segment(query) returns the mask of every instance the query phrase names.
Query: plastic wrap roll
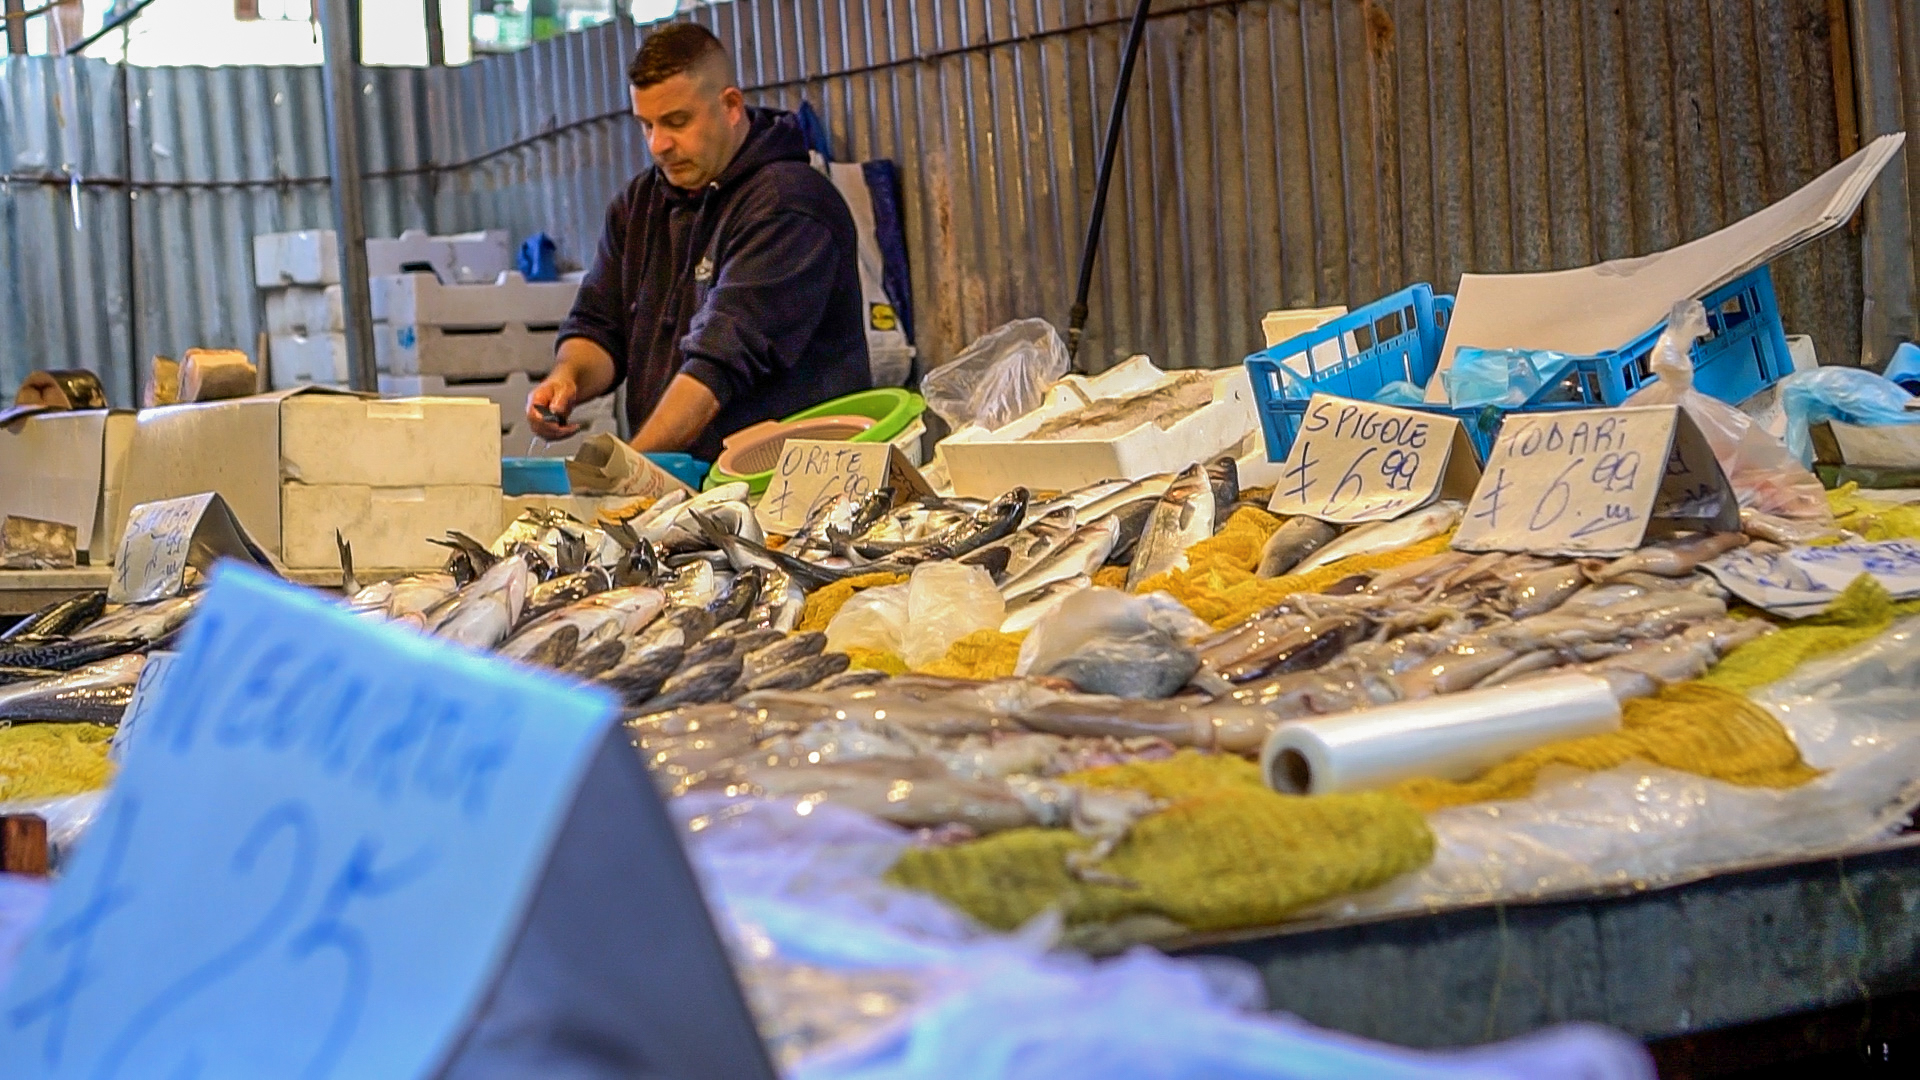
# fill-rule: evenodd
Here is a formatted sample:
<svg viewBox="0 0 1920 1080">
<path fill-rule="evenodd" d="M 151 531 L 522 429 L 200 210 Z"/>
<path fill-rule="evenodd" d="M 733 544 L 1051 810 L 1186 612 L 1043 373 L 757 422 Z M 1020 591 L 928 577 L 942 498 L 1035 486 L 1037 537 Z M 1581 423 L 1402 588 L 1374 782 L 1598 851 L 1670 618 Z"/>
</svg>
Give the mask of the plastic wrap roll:
<svg viewBox="0 0 1920 1080">
<path fill-rule="evenodd" d="M 1585 675 L 1564 675 L 1528 681 L 1521 685 L 1460 693 L 1281 725 L 1264 745 L 1261 761 L 1269 786 L 1283 793 L 1314 794 L 1373 789 L 1418 776 L 1465 780 L 1527 749 L 1556 740 L 1615 731 L 1620 726 L 1620 709 L 1605 680 Z"/>
</svg>

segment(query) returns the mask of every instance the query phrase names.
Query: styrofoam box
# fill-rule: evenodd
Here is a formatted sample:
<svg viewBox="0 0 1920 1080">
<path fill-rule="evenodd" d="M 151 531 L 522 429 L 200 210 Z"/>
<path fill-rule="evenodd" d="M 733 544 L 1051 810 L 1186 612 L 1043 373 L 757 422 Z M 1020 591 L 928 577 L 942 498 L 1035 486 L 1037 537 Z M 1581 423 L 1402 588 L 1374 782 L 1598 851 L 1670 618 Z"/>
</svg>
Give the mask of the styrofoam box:
<svg viewBox="0 0 1920 1080">
<path fill-rule="evenodd" d="M 580 287 L 575 283 L 563 281 L 529 283 L 517 272 L 505 272 L 493 283 L 444 285 L 431 274 L 414 273 L 384 276 L 376 283 L 385 300 L 385 320 L 400 325 L 487 329 L 520 322 L 536 328 L 557 328 L 569 315 Z"/>
<path fill-rule="evenodd" d="M 1348 314 L 1348 308 L 1343 305 L 1328 307 L 1275 310 L 1267 313 L 1261 321 L 1268 349 L 1297 335 L 1316 329 L 1324 323 Z"/>
<path fill-rule="evenodd" d="M 553 367 L 558 335 L 553 329 L 531 330 L 524 324 L 509 324 L 503 328 L 477 332 L 388 322 L 375 324 L 376 359 L 380 370 L 397 375 L 436 375 L 460 379 L 503 377 L 512 373 L 544 374 Z"/>
<path fill-rule="evenodd" d="M 446 551 L 427 542 L 427 538 L 444 536 L 448 530 L 458 530 L 479 538 L 497 535 L 500 526 L 502 493 L 497 485 L 439 485 L 415 487 L 378 487 L 365 485 L 285 483 L 281 489 L 282 561 L 290 569 L 326 569 L 340 564 L 334 532 L 337 528 L 351 545 L 356 565 L 404 569 L 434 567 L 444 562 Z"/>
<path fill-rule="evenodd" d="M 308 544 L 331 547 L 334 525 L 308 516 L 292 518 L 291 525 L 319 530 L 321 534 L 289 533 L 283 511 L 284 489 L 295 485 L 398 489 L 469 487 L 492 489 L 497 504 L 500 481 L 497 408 L 489 401 L 467 398 L 373 400 L 311 388 L 222 401 L 144 409 L 126 469 L 125 506 L 217 490 L 243 524 L 264 545 L 283 556 Z M 361 560 L 369 566 L 401 566 L 369 553 Z M 444 521 L 421 535 L 440 535 L 452 524 Z"/>
<path fill-rule="evenodd" d="M 464 283 L 493 281 L 515 266 L 510 236 L 506 230 L 492 230 L 436 237 L 419 230 L 407 230 L 395 239 L 372 238 L 367 241 L 369 276 L 377 277 L 401 274 L 403 266 L 412 263 L 428 263 L 443 280 Z M 339 283 L 339 255 L 335 233 L 329 229 L 256 235 L 254 246 L 256 283 L 261 289 L 284 285 L 326 285 Z"/>
<path fill-rule="evenodd" d="M 381 395 L 385 397 L 479 397 L 492 401 L 499 407 L 503 434 L 517 427 L 525 427 L 526 402 L 535 384 L 534 378 L 523 372 L 515 372 L 501 379 L 450 382 L 443 376 L 426 375 L 402 376 L 382 374 L 380 378 Z M 615 396 L 604 395 L 579 405 L 571 413 L 570 420 L 580 424 L 594 423 L 594 431 L 610 430 L 615 412 Z"/>
<path fill-rule="evenodd" d="M 307 337 L 344 331 L 343 299 L 341 285 L 326 286 L 290 286 L 265 290 L 264 304 L 267 329 L 270 336 L 292 336 Z"/>
<path fill-rule="evenodd" d="M 1214 373 L 1214 401 L 1165 429 L 1149 422 L 1108 440 L 1029 439 L 1025 436 L 1052 417 L 1084 407 L 1089 401 L 1123 396 L 1151 388 L 1169 376 L 1143 356 L 1137 356 L 1094 378 L 1070 376 L 1053 386 L 1040 408 L 1000 430 L 964 429 L 942 442 L 942 454 L 954 493 L 964 497 L 993 498 L 1019 485 L 1034 490 L 1068 490 L 1108 479 L 1135 478 L 1177 470 L 1227 454 L 1257 428 L 1258 416 L 1246 368 L 1237 365 Z"/>
<path fill-rule="evenodd" d="M 293 334 L 272 334 L 269 339 L 269 385 L 276 390 L 291 389 L 306 385 L 345 387 L 351 377 L 347 343 L 344 333 L 332 332 L 305 337 Z"/>
<path fill-rule="evenodd" d="M 91 565 L 108 565 L 113 559 L 129 507 L 123 501 L 124 474 L 137 429 L 135 413 L 116 410 L 86 410 L 45 413 L 29 416 L 0 428 L 0 517 L 19 516 L 71 525 L 76 529 L 77 546 Z"/>
</svg>

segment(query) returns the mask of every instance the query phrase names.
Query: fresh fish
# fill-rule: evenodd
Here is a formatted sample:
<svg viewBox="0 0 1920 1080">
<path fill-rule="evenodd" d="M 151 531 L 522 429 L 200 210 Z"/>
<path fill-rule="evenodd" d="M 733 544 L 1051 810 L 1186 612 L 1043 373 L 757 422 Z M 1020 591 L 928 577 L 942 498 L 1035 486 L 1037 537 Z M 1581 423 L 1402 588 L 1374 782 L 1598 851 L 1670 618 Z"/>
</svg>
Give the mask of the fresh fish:
<svg viewBox="0 0 1920 1080">
<path fill-rule="evenodd" d="M 475 649 L 490 649 L 505 640 L 522 615 L 526 596 L 534 584 L 532 568 L 524 556 L 516 554 L 499 560 L 475 581 L 457 592 L 444 603 L 424 613 L 433 634 Z"/>
<path fill-rule="evenodd" d="M 1239 502 L 1241 490 L 1236 460 L 1229 456 L 1224 456 L 1207 465 L 1206 470 L 1214 495 L 1217 517 L 1223 522 L 1230 516 L 1232 508 Z"/>
<path fill-rule="evenodd" d="M 1064 505 L 1050 512 L 1009 536 L 992 544 L 977 549 L 958 560 L 967 565 L 991 566 L 997 553 L 1005 552 L 1005 564 L 995 576 L 998 581 L 1015 578 L 1041 561 L 1050 553 L 1071 539 L 1075 526 L 1077 513 L 1071 505 Z"/>
<path fill-rule="evenodd" d="M 762 587 L 767 579 L 767 572 L 759 567 L 750 567 L 740 572 L 729 584 L 728 588 L 708 605 L 708 609 L 714 616 L 717 623 L 745 617 L 759 600 Z"/>
<path fill-rule="evenodd" d="M 1700 565 L 1726 552 L 1745 545 L 1749 539 L 1744 533 L 1718 533 L 1699 536 L 1688 540 L 1649 545 L 1621 558 L 1602 563 L 1591 559 L 1586 564 L 1589 576 L 1597 583 L 1604 583 L 1634 572 L 1644 572 L 1669 577 L 1676 577 L 1690 572 Z"/>
<path fill-rule="evenodd" d="M 644 535 L 642 530 L 649 529 L 675 512 L 692 498 L 690 492 L 676 489 L 661 497 L 648 509 L 626 523 L 636 541 Z"/>
<path fill-rule="evenodd" d="M 1028 632 L 1043 618 L 1057 608 L 1069 596 L 1091 586 L 1092 580 L 1089 576 L 1081 575 L 1060 580 L 1022 594 L 1017 601 L 1009 603 L 1000 631 L 1004 633 L 1013 634 Z"/>
<path fill-rule="evenodd" d="M 718 625 L 713 615 L 703 608 L 672 606 L 633 639 L 632 650 L 640 650 L 665 645 L 684 647 L 703 639 Z"/>
<path fill-rule="evenodd" d="M 740 658 L 784 639 L 785 635 L 778 631 L 770 630 L 744 630 L 738 633 L 716 634 L 687 649 L 684 665 L 688 667 L 698 666 L 729 657 Z"/>
<path fill-rule="evenodd" d="M 662 571 L 659 553 L 651 542 L 636 538 L 636 542 L 618 561 L 613 571 L 614 587 L 653 586 L 660 584 Z"/>
<path fill-rule="evenodd" d="M 1042 670 L 1033 670 L 1032 675 L 1067 680 L 1084 692 L 1133 699 L 1157 699 L 1167 697 L 1188 683 L 1201 668 L 1197 651 L 1169 633 L 1154 627 L 1126 635 L 1093 638 L 1068 656 Z"/>
<path fill-rule="evenodd" d="M 1080 521 L 1091 521 L 1109 515 L 1129 504 L 1143 499 L 1158 500 L 1172 485 L 1176 477 L 1170 473 L 1153 475 L 1127 484 L 1083 505 L 1077 505 Z"/>
<path fill-rule="evenodd" d="M 684 668 L 667 680 L 656 695 L 638 706 L 642 714 L 651 714 L 686 705 L 710 703 L 729 699 L 743 669 L 743 661 L 738 655 Z"/>
<path fill-rule="evenodd" d="M 0 642 L 30 638 L 65 637 L 99 619 L 105 610 L 107 594 L 103 591 L 90 591 L 57 601 L 24 618 L 0 635 Z"/>
<path fill-rule="evenodd" d="M 713 602 L 718 595 L 718 581 L 713 566 L 703 559 L 681 567 L 674 574 L 662 587 L 663 592 L 671 603 L 678 606 L 703 607 Z"/>
<path fill-rule="evenodd" d="M 795 661 L 824 652 L 827 642 L 826 635 L 820 631 L 790 636 L 745 654 L 744 661 L 743 679 L 750 681 L 761 674 Z"/>
<path fill-rule="evenodd" d="M 1371 578 L 1365 590 L 1370 594 L 1382 594 L 1404 589 L 1424 591 L 1435 581 L 1470 561 L 1472 556 L 1463 552 L 1447 551 L 1380 571 Z"/>
<path fill-rule="evenodd" d="M 1057 439 L 1102 440 L 1121 435 L 1150 423 L 1166 430 L 1214 401 L 1216 373 L 1210 371 L 1173 372 L 1159 384 L 1149 389 L 1120 397 L 1097 400 L 1083 407 L 1047 420 L 1024 438 L 1035 440 Z"/>
<path fill-rule="evenodd" d="M 580 632 L 577 625 L 567 624 L 545 636 L 538 645 L 525 654 L 525 662 L 531 665 L 555 669 L 563 668 L 573 659 L 580 642 Z"/>
<path fill-rule="evenodd" d="M 1294 567 L 1293 574 L 1304 573 L 1358 555 L 1400 550 L 1444 533 L 1458 525 L 1464 508 L 1458 501 L 1446 500 L 1391 520 L 1360 526 L 1347 532 Z"/>
<path fill-rule="evenodd" d="M 47 678 L 57 678 L 63 672 L 42 668 L 5 667 L 0 669 L 0 687 Z"/>
<path fill-rule="evenodd" d="M 1137 481 L 1122 478 L 1097 482 L 1078 489 L 1061 493 L 1030 508 L 1030 512 L 1037 517 L 1070 505 L 1078 512 L 1098 502 L 1107 496 L 1133 486 Z"/>
<path fill-rule="evenodd" d="M 886 559 L 899 566 L 911 566 L 930 561 L 958 558 L 1009 536 L 1025 522 L 1030 498 L 1027 488 L 1015 487 L 936 538 L 926 542 L 852 544 L 852 550 L 862 557 Z"/>
<path fill-rule="evenodd" d="M 570 626 L 577 635 L 577 648 L 590 649 L 605 641 L 637 634 L 666 607 L 666 599 L 658 589 L 635 587 L 596 594 L 525 623 L 499 646 L 500 655 L 513 659 L 528 659 L 553 635 Z"/>
<path fill-rule="evenodd" d="M 702 505 L 696 500 L 687 505 L 664 535 L 656 542 L 663 551 L 674 553 L 703 550 L 711 546 L 693 519 L 697 516 L 733 535 L 755 543 L 764 543 L 765 535 L 751 509 L 743 502 L 724 502 L 717 505 Z"/>
<path fill-rule="evenodd" d="M 1008 582 L 1000 588 L 1004 597 L 1010 602 L 1038 591 L 1052 584 L 1073 578 L 1089 576 L 1103 565 L 1111 549 L 1118 531 L 1118 524 L 1111 518 L 1104 518 L 1078 529 L 1073 538 L 1018 578 Z"/>
<path fill-rule="evenodd" d="M 523 620 L 530 620 L 613 588 L 612 574 L 603 568 L 596 566 L 573 573 L 562 575 L 536 585 L 529 591 L 522 616 Z"/>
<path fill-rule="evenodd" d="M 117 724 L 131 700 L 145 657 L 135 654 L 128 654 L 87 664 L 53 678 L 0 687 L 0 723 L 55 722 L 82 722 Z"/>
<path fill-rule="evenodd" d="M 1181 473 L 1157 505 L 1139 542 L 1124 585 L 1129 593 L 1149 579 L 1185 565 L 1185 552 L 1194 544 L 1213 535 L 1215 528 L 1215 507 L 1212 488 L 1204 467 L 1196 464 Z"/>
<path fill-rule="evenodd" d="M 191 593 L 141 605 L 125 605 L 97 620 L 71 635 L 76 640 L 116 637 L 141 639 L 150 642 L 160 640 L 184 625 L 198 602 L 199 593 Z"/>
<path fill-rule="evenodd" d="M 1117 529 L 1115 543 L 1106 560 L 1107 565 L 1128 566 L 1159 502 L 1158 496 L 1138 498 L 1118 508 L 1105 517 L 1115 522 Z"/>
<path fill-rule="evenodd" d="M 1005 781 L 975 781 L 952 776 L 941 762 L 925 757 L 907 760 L 877 759 L 796 768 L 756 766 L 746 770 L 746 779 L 763 794 L 778 798 L 805 796 L 856 810 L 906 828 L 928 828 L 957 823 L 980 835 L 1040 824 L 1034 812 Z"/>
<path fill-rule="evenodd" d="M 791 633 L 804 613 L 806 593 L 784 571 L 768 570 L 758 599 L 747 620 L 749 624 L 758 627 L 768 627 Z"/>
<path fill-rule="evenodd" d="M 565 666 L 566 673 L 582 678 L 595 678 L 617 666 L 627 653 L 629 644 L 626 640 L 617 639 L 604 642 L 578 653 Z"/>
<path fill-rule="evenodd" d="M 1286 574 L 1340 535 L 1337 527 L 1317 519 L 1305 516 L 1295 516 L 1286 520 L 1263 547 L 1257 573 L 1260 578 L 1272 578 Z"/>
<path fill-rule="evenodd" d="M 837 652 L 825 652 L 819 654 L 798 658 L 782 666 L 744 677 L 740 685 L 742 692 L 803 690 L 846 671 L 850 663 L 849 655 Z"/>
<path fill-rule="evenodd" d="M 637 705 L 659 693 L 664 683 L 683 667 L 685 649 L 675 645 L 665 645 L 629 652 L 620 664 L 598 676 L 598 681 L 622 696 L 629 705 Z"/>
<path fill-rule="evenodd" d="M 143 638 L 116 638 L 59 639 L 44 641 L 18 641 L 8 647 L 0 646 L 0 667 L 69 671 L 146 648 L 153 643 Z"/>
<path fill-rule="evenodd" d="M 456 555 L 450 559 L 450 565 L 455 559 L 462 560 L 465 566 L 477 577 L 482 576 L 498 562 L 501 556 L 497 556 L 484 545 L 472 537 L 457 530 L 449 530 L 445 539 L 431 539 L 427 542 L 451 549 Z"/>
</svg>

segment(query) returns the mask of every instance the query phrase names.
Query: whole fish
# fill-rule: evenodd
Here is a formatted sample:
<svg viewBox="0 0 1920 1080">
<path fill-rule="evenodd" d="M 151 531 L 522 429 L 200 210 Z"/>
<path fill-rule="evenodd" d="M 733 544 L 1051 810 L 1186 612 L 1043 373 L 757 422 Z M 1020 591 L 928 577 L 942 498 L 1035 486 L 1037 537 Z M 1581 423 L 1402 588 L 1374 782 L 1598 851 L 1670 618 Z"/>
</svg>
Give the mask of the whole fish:
<svg viewBox="0 0 1920 1080">
<path fill-rule="evenodd" d="M 1129 593 L 1149 579 L 1185 565 L 1185 552 L 1194 544 L 1213 535 L 1215 530 L 1215 505 L 1212 487 L 1205 468 L 1197 463 L 1180 474 L 1157 505 L 1138 544 L 1124 585 Z"/>
<path fill-rule="evenodd" d="M 704 505 L 697 499 L 688 504 L 656 543 L 663 552 L 676 553 L 704 550 L 710 546 L 700 528 L 693 520 L 696 515 L 730 534 L 757 543 L 765 542 L 765 535 L 752 511 L 743 501 L 722 502 L 716 505 Z"/>
<path fill-rule="evenodd" d="M 1009 536 L 1025 522 L 1030 496 L 1026 488 L 1016 487 L 991 502 L 936 538 L 925 542 L 852 544 L 852 550 L 862 557 L 885 559 L 899 566 L 908 567 L 930 561 L 958 558 Z"/>
<path fill-rule="evenodd" d="M 1098 502 L 1107 496 L 1135 485 L 1137 481 L 1122 478 L 1096 482 L 1078 489 L 1063 492 L 1030 507 L 1030 514 L 1036 517 L 1051 513 L 1061 508 L 1071 506 L 1078 512 Z"/>
<path fill-rule="evenodd" d="M 1067 597 L 1092 586 L 1092 579 L 1084 574 L 1050 583 L 1020 595 L 1017 600 L 1010 602 L 1000 628 L 1002 633 L 1014 634 L 1028 632 L 1043 618 L 1057 608 Z"/>
<path fill-rule="evenodd" d="M 1132 699 L 1159 699 L 1169 696 L 1188 683 L 1201 667 L 1197 651 L 1170 634 L 1155 627 L 1130 634 L 1096 637 L 1081 645 L 1070 655 L 1030 674 L 1042 677 L 1065 679 L 1083 692 Z"/>
<path fill-rule="evenodd" d="M 1444 533 L 1458 525 L 1464 508 L 1458 501 L 1446 500 L 1391 520 L 1360 526 L 1347 532 L 1293 568 L 1292 573 L 1301 574 L 1358 555 L 1400 550 Z"/>
<path fill-rule="evenodd" d="M 810 632 L 790 636 L 745 654 L 744 661 L 743 679 L 750 681 L 759 675 L 801 659 L 819 654 L 825 650 L 827 640 L 825 634 L 820 632 Z"/>
<path fill-rule="evenodd" d="M 673 606 L 666 609 L 656 620 L 634 636 L 631 648 L 635 650 L 667 645 L 686 647 L 705 638 L 718 624 L 710 612 L 698 607 Z"/>
<path fill-rule="evenodd" d="M 627 640 L 615 639 L 599 643 L 588 650 L 579 651 L 565 666 L 565 672 L 580 678 L 595 678 L 617 666 L 625 656 L 630 645 Z"/>
<path fill-rule="evenodd" d="M 476 649 L 490 649 L 507 639 L 523 612 L 525 599 L 534 584 L 533 569 L 524 556 L 516 554 L 498 561 L 476 580 L 424 615 L 433 634 Z"/>
<path fill-rule="evenodd" d="M 82 722 L 117 724 L 131 698 L 145 659 L 142 655 L 128 654 L 85 665 L 52 678 L 0 687 L 0 723 L 55 722 Z"/>
<path fill-rule="evenodd" d="M 770 630 L 742 630 L 736 633 L 716 634 L 697 644 L 688 648 L 683 662 L 686 667 L 698 666 L 729 658 L 743 658 L 748 654 L 784 639 L 785 635 L 778 631 Z"/>
<path fill-rule="evenodd" d="M 1221 676 L 1230 682 L 1238 684 L 1322 665 L 1359 640 L 1369 629 L 1366 620 L 1350 615 L 1335 615 L 1311 619 L 1304 624 L 1276 634 L 1271 641 L 1219 669 Z"/>
<path fill-rule="evenodd" d="M 199 592 L 139 605 L 125 605 L 93 622 L 70 636 L 77 640 L 100 638 L 135 638 L 150 642 L 159 640 L 174 632 L 187 621 L 198 601 Z"/>
<path fill-rule="evenodd" d="M 30 638 L 65 637 L 99 619 L 106 608 L 106 591 L 90 591 L 57 601 L 24 618 L 0 635 L 0 642 Z"/>
<path fill-rule="evenodd" d="M 1111 549 L 1118 531 L 1118 524 L 1112 518 L 1103 518 L 1077 530 L 1073 538 L 1019 577 L 1001 586 L 1002 595 L 1010 602 L 1038 591 L 1058 582 L 1078 577 L 1089 576 L 1103 565 Z"/>
<path fill-rule="evenodd" d="M 1214 495 L 1217 515 L 1223 523 L 1230 514 L 1232 509 L 1240 500 L 1240 485 L 1237 463 L 1231 456 L 1224 456 L 1207 465 L 1206 470 Z"/>
<path fill-rule="evenodd" d="M 62 673 L 56 670 L 41 668 L 0 667 L 0 688 L 17 683 L 57 677 Z"/>
<path fill-rule="evenodd" d="M 1472 556 L 1463 552 L 1446 551 L 1408 563 L 1382 570 L 1373 576 L 1368 583 L 1366 591 L 1371 594 L 1380 594 L 1405 588 L 1424 592 L 1432 583 L 1471 560 Z"/>
<path fill-rule="evenodd" d="M 659 552 L 651 542 L 637 539 L 634 545 L 619 557 L 612 572 L 615 587 L 656 586 L 661 582 L 662 570 Z"/>
<path fill-rule="evenodd" d="M 622 696 L 623 700 L 630 705 L 637 705 L 658 694 L 666 681 L 682 668 L 685 650 L 676 645 L 663 645 L 629 652 L 622 662 L 599 676 L 597 680 Z"/>
<path fill-rule="evenodd" d="M 1339 529 L 1335 526 L 1306 515 L 1288 518 L 1263 546 L 1257 574 L 1260 578 L 1272 578 L 1286 574 L 1339 536 Z"/>
<path fill-rule="evenodd" d="M 762 587 L 767 579 L 767 571 L 760 567 L 754 566 L 741 571 L 707 607 L 718 623 L 746 617 L 759 600 Z"/>
<path fill-rule="evenodd" d="M 655 713 L 685 705 L 704 704 L 728 699 L 741 675 L 743 663 L 739 656 L 732 656 L 682 669 L 666 681 L 657 694 L 637 707 L 643 715 Z"/>
<path fill-rule="evenodd" d="M 768 627 L 791 633 L 804 613 L 806 593 L 786 572 L 775 569 L 765 571 L 766 575 L 758 599 L 747 619 L 748 624 L 757 627 Z"/>
<path fill-rule="evenodd" d="M 1014 579 L 1038 563 L 1073 536 L 1077 513 L 1072 506 L 1066 505 L 1050 512 L 999 541 L 976 549 L 958 560 L 964 564 L 989 566 L 995 554 L 1004 551 L 1006 555 L 1005 564 L 995 576 L 998 580 Z"/>
<path fill-rule="evenodd" d="M 1077 505 L 1080 521 L 1091 521 L 1115 512 L 1124 506 L 1142 499 L 1158 500 L 1172 485 L 1176 478 L 1173 473 L 1153 475 L 1127 484 L 1083 505 Z"/>
<path fill-rule="evenodd" d="M 596 594 L 528 622 L 515 631 L 498 648 L 502 656 L 515 659 L 528 659 L 553 635 L 570 626 L 577 635 L 577 648 L 590 649 L 605 641 L 636 634 L 649 624 L 666 607 L 666 599 L 659 590 L 643 587 L 633 587 Z"/>
<path fill-rule="evenodd" d="M 814 692 L 828 694 L 865 688 L 887 681 L 889 677 L 886 672 L 874 669 L 853 669 L 827 679 L 812 688 Z"/>
<path fill-rule="evenodd" d="M 1115 522 L 1117 529 L 1115 542 L 1106 560 L 1107 565 L 1128 566 L 1159 502 L 1159 496 L 1138 498 L 1103 516 Z"/>
<path fill-rule="evenodd" d="M 143 638 L 73 638 L 44 641 L 18 641 L 8 647 L 0 646 L 0 667 L 70 671 L 143 649 L 153 643 Z"/>
<path fill-rule="evenodd" d="M 781 666 L 743 677 L 739 688 L 744 692 L 791 690 L 804 690 L 847 670 L 851 661 L 847 654 L 838 652 L 824 652 L 799 658 Z"/>
<path fill-rule="evenodd" d="M 529 591 L 522 615 L 522 620 L 529 620 L 564 607 L 590 596 L 613 588 L 613 580 L 610 572 L 597 565 L 574 573 L 565 574 L 537 584 Z"/>
</svg>

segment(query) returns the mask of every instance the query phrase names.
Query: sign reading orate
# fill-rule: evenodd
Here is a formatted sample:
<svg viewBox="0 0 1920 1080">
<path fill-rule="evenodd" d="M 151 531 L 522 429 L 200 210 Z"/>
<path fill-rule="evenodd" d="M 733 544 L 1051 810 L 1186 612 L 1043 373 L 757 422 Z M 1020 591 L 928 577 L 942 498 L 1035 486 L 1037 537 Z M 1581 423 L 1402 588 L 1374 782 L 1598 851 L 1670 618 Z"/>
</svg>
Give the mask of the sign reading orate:
<svg viewBox="0 0 1920 1080">
<path fill-rule="evenodd" d="M 1269 509 L 1278 514 L 1307 516 L 1341 524 L 1394 518 L 1442 497 L 1465 500 L 1480 477 L 1471 444 L 1461 423 L 1452 417 L 1320 394 L 1312 396 L 1283 468 Z"/>
<path fill-rule="evenodd" d="M 1684 531 L 1732 531 L 1738 529 L 1738 504 L 1703 435 L 1678 405 L 1509 414 L 1452 546 L 1463 551 L 1511 551 L 1564 556 L 1624 554 L 1645 541 Z"/>
<path fill-rule="evenodd" d="M 932 494 L 930 485 L 898 448 L 888 443 L 857 443 L 840 441 L 790 440 L 784 444 L 778 465 L 754 513 L 765 531 L 791 536 L 800 529 L 817 509 L 841 494 L 857 499 L 881 487 L 893 487 L 897 500 L 918 494 Z"/>
<path fill-rule="evenodd" d="M 185 585 L 185 571 L 189 565 L 207 573 L 220 556 L 231 556 L 274 569 L 274 561 L 244 529 L 218 493 L 209 492 L 193 496 L 143 503 L 133 508 L 119 549 L 107 599 L 114 603 L 146 603 L 180 594 Z"/>
<path fill-rule="evenodd" d="M 607 697 L 365 620 L 246 568 L 224 563 L 188 629 L 182 653 L 126 756 L 123 769 L 0 996 L 0 1059 L 9 1077 L 110 1079 L 128 1077 L 421 1077 L 433 1075 L 487 995 L 589 758 L 604 740 L 613 709 Z"/>
</svg>

